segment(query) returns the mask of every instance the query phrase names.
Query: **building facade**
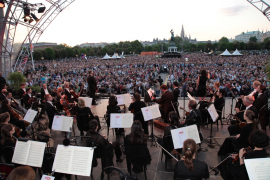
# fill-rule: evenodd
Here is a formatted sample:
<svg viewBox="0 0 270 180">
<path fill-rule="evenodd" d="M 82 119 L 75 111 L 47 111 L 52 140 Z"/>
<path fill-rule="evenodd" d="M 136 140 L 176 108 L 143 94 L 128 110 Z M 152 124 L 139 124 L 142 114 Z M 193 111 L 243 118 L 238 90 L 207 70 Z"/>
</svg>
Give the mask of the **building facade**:
<svg viewBox="0 0 270 180">
<path fill-rule="evenodd" d="M 231 41 L 236 41 L 243 42 L 247 43 L 251 37 L 255 37 L 257 38 L 257 42 L 261 42 L 261 36 L 264 34 L 263 31 L 261 33 L 258 29 L 258 31 L 249 31 L 245 32 L 247 33 L 243 32 L 240 34 L 235 36 L 235 39 L 231 39 Z"/>
</svg>

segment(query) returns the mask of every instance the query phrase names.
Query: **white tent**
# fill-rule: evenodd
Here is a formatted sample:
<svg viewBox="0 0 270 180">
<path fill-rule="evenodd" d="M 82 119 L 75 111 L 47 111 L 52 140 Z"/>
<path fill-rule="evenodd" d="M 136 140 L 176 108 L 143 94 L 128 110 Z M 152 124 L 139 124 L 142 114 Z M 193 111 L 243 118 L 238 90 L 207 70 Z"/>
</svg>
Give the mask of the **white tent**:
<svg viewBox="0 0 270 180">
<path fill-rule="evenodd" d="M 227 49 L 221 54 L 219 55 L 225 56 L 229 56 L 233 55 L 229 53 Z"/>
<path fill-rule="evenodd" d="M 113 53 L 115 54 L 110 58 L 113 59 L 120 59 L 122 57 L 119 57 L 117 53 Z"/>
<path fill-rule="evenodd" d="M 123 55 L 124 55 L 124 51 L 122 51 L 122 54 L 121 53 L 120 58 L 125 58 Z"/>
<path fill-rule="evenodd" d="M 110 58 L 112 57 L 108 56 L 107 52 L 106 55 L 101 59 L 112 59 Z"/>
<path fill-rule="evenodd" d="M 243 54 L 239 53 L 240 52 L 236 49 L 234 53 L 231 55 L 239 56 Z"/>
</svg>

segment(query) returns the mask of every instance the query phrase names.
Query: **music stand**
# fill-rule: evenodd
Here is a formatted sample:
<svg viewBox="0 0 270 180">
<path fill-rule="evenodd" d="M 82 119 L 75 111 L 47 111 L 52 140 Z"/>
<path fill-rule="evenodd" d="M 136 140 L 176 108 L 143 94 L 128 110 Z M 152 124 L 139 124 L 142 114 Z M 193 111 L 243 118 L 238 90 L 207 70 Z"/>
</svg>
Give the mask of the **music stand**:
<svg viewBox="0 0 270 180">
<path fill-rule="evenodd" d="M 234 94 L 229 88 L 229 92 L 230 91 L 232 96 L 231 103 L 231 112 L 225 119 L 227 120 L 227 124 L 229 124 L 229 120 L 230 120 L 232 116 L 234 116 L 232 113 L 233 105 L 233 101 L 235 98 Z M 225 114 L 225 113 L 224 112 L 224 114 Z"/>
<path fill-rule="evenodd" d="M 155 144 L 156 141 L 155 138 L 159 138 L 153 133 L 154 119 L 150 119 L 152 120 L 148 120 L 151 121 L 151 133 L 148 137 L 149 139 L 150 137 L 152 142 L 151 146 L 156 146 L 157 147 Z M 154 102 L 149 102 L 148 106 L 150 106 L 154 104 Z"/>
<path fill-rule="evenodd" d="M 210 130 L 210 135 L 206 138 L 209 139 L 210 139 L 208 143 L 208 146 L 212 148 L 216 147 L 213 145 L 216 144 L 220 147 L 220 146 L 215 138 L 213 137 L 212 132 L 212 126 L 214 122 L 219 118 L 217 117 L 213 118 L 212 116 L 214 116 L 214 114 L 217 114 L 214 105 L 210 105 L 208 108 L 208 111 L 212 120 Z M 216 141 L 213 143 L 212 140 Z"/>
</svg>

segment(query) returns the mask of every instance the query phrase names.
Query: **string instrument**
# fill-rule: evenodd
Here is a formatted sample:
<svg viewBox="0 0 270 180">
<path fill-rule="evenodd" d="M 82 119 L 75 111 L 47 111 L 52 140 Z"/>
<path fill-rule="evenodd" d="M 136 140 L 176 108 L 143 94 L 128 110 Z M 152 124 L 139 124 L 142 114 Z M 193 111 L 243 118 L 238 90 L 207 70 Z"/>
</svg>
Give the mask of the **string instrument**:
<svg viewBox="0 0 270 180">
<path fill-rule="evenodd" d="M 66 112 L 67 116 L 71 116 L 71 112 L 69 111 L 73 108 L 69 105 L 69 102 L 66 95 L 63 95 L 60 100 L 61 105 L 63 106 L 63 110 Z"/>
<path fill-rule="evenodd" d="M 23 116 L 26 114 L 27 110 L 20 105 L 12 96 L 11 98 L 12 102 L 10 102 L 11 106 L 12 106 L 19 111 L 21 112 L 19 113 L 24 115 Z"/>
<path fill-rule="evenodd" d="M 18 119 L 24 121 L 24 126 L 27 127 L 31 124 L 30 123 L 22 119 L 24 118 L 17 112 L 16 111 L 15 109 L 8 105 L 9 112 L 11 116 L 12 116 L 16 119 Z"/>
<path fill-rule="evenodd" d="M 184 157 L 178 152 L 174 149 L 173 150 L 173 154 L 179 155 L 182 159 Z"/>
<path fill-rule="evenodd" d="M 213 102 L 211 101 L 215 100 L 215 97 L 218 90 L 216 90 L 213 94 L 212 98 L 211 96 L 209 102 Z"/>
<path fill-rule="evenodd" d="M 28 103 L 31 104 L 35 101 L 36 101 L 36 97 L 34 96 L 33 96 L 29 98 Z"/>
<path fill-rule="evenodd" d="M 157 142 L 156 141 L 156 145 L 157 145 L 161 148 L 167 153 L 169 154 L 167 155 L 169 155 L 177 161 L 180 161 L 170 153 Z"/>
<path fill-rule="evenodd" d="M 190 112 L 185 110 L 185 109 L 180 106 L 179 107 L 179 108 L 185 111 L 186 116 L 187 116 L 191 113 Z"/>
<path fill-rule="evenodd" d="M 239 154 L 238 154 L 233 158 L 232 163 L 233 163 L 237 162 L 239 159 Z M 248 148 L 244 148 L 245 153 L 243 155 L 245 156 L 246 155 L 248 150 L 252 150 L 251 149 L 250 145 Z"/>
<path fill-rule="evenodd" d="M 158 128 L 162 130 L 166 130 L 164 129 L 170 125 L 168 124 L 167 124 L 158 120 L 154 120 L 154 125 L 157 129 Z"/>
<path fill-rule="evenodd" d="M 75 91 L 71 90 L 70 89 L 70 94 L 76 99 L 80 98 L 78 97 L 80 96 L 76 94 Z"/>
<path fill-rule="evenodd" d="M 238 117 L 234 116 L 234 117 L 236 120 L 236 125 L 240 127 L 238 128 L 241 128 L 245 126 L 246 126 L 247 123 L 246 122 L 242 122 Z M 241 111 L 238 113 L 242 112 L 244 111 Z"/>
</svg>

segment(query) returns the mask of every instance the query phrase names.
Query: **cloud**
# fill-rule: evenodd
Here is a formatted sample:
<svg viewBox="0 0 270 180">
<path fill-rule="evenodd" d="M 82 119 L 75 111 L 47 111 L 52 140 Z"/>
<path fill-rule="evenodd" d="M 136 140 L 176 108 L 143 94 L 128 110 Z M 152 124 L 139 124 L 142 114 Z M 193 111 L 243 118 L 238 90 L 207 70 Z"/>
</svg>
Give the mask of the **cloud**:
<svg viewBox="0 0 270 180">
<path fill-rule="evenodd" d="M 235 6 L 226 8 L 222 8 L 218 10 L 221 14 L 223 14 L 227 16 L 236 16 L 242 12 L 249 8 L 248 6 L 238 5 Z"/>
</svg>

